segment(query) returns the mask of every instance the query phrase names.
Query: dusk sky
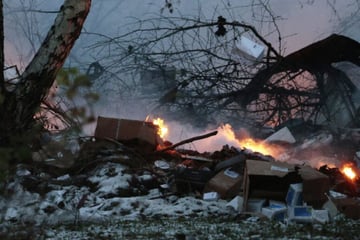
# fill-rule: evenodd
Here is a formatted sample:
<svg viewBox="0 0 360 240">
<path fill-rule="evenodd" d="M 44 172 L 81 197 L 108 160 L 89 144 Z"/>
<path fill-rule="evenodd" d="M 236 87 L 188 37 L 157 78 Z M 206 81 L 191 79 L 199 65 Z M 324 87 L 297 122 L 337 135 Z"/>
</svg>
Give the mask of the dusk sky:
<svg viewBox="0 0 360 240">
<path fill-rule="evenodd" d="M 131 30 L 128 24 L 139 19 L 145 19 L 156 16 L 199 16 L 203 19 L 213 19 L 220 15 L 224 15 L 227 19 L 244 22 L 255 26 L 265 34 L 267 25 L 257 26 L 258 19 L 263 15 L 257 4 L 261 1 L 251 0 L 240 1 L 222 0 L 201 0 L 195 1 L 191 0 L 172 0 L 174 10 L 172 14 L 167 9 L 163 9 L 165 1 L 143 0 L 93 0 L 91 9 L 83 31 L 104 34 L 110 36 L 116 36 Z M 283 50 L 287 53 L 291 52 L 336 32 L 346 35 L 359 40 L 360 36 L 356 35 L 359 28 L 360 3 L 356 0 L 320 0 L 316 1 L 304 0 L 291 1 L 273 0 L 261 2 L 270 2 L 268 6 L 279 19 L 277 23 L 283 39 Z M 45 11 L 57 11 L 63 2 L 59 0 L 50 1 L 40 0 L 12 0 L 4 2 L 5 28 L 6 28 L 5 37 L 6 60 L 9 65 L 16 64 L 23 67 L 29 61 L 51 25 L 55 17 L 55 13 L 41 13 L 36 10 Z M 79 60 L 85 53 L 80 49 L 90 44 L 89 37 L 83 34 L 78 41 L 70 57 Z M 269 35 L 267 41 L 274 41 Z"/>
</svg>

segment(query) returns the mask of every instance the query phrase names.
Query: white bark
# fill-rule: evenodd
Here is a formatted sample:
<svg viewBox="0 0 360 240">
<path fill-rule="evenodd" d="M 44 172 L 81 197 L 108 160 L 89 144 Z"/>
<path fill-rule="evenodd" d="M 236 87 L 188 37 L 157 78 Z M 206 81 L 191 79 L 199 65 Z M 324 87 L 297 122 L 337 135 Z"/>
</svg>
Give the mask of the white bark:
<svg viewBox="0 0 360 240">
<path fill-rule="evenodd" d="M 16 99 L 14 105 L 16 105 L 15 116 L 16 122 L 26 122 L 33 117 L 36 110 L 54 82 L 58 72 L 62 67 L 64 63 L 81 32 L 81 30 L 91 6 L 91 0 L 65 0 L 56 18 L 54 23 L 38 51 L 23 73 L 14 93 Z"/>
<path fill-rule="evenodd" d="M 91 3 L 91 0 L 65 0 L 55 21 L 38 51 L 27 67 L 22 75 L 22 84 L 25 83 L 25 92 L 27 93 L 32 92 L 33 88 L 41 88 L 45 87 L 45 91 L 41 91 L 44 95 L 52 84 L 58 72 L 61 68 L 80 33 L 85 20 L 89 11 Z M 20 87 L 21 91 L 24 91 L 24 87 Z M 34 86 L 34 84 L 40 86 Z"/>
</svg>

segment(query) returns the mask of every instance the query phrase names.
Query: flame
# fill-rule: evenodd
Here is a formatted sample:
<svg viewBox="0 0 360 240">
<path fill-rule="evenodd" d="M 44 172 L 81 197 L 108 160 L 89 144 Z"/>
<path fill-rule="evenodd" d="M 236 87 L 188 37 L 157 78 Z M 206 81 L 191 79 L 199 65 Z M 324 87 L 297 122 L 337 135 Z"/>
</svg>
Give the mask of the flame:
<svg viewBox="0 0 360 240">
<path fill-rule="evenodd" d="M 158 128 L 158 135 L 162 138 L 164 138 L 168 133 L 168 128 L 164 122 L 164 120 L 160 118 L 157 118 L 153 120 L 153 124 L 157 126 L 158 126 L 159 130 Z"/>
<path fill-rule="evenodd" d="M 236 143 L 237 141 L 236 137 L 231 125 L 230 124 L 226 124 L 221 126 L 218 128 L 219 135 L 223 136 L 225 137 L 227 141 L 234 142 Z"/>
<path fill-rule="evenodd" d="M 221 130 L 221 132 L 226 138 L 232 142 L 234 142 L 235 140 L 236 145 L 237 145 L 242 148 L 248 149 L 254 152 L 258 152 L 265 155 L 270 155 L 275 158 L 276 158 L 281 155 L 284 151 L 280 146 L 273 145 L 266 142 L 262 140 L 252 138 L 252 137 L 248 136 L 248 134 L 242 134 L 246 136 L 244 136 L 240 138 L 240 139 L 236 137 L 231 125 L 227 124 L 221 126 L 219 130 Z"/>
<path fill-rule="evenodd" d="M 275 146 L 269 144 L 261 140 L 259 140 L 251 138 L 247 138 L 239 140 L 239 144 L 244 148 L 249 149 L 255 152 L 258 152 L 264 155 L 270 155 L 274 157 L 277 157 L 280 153 L 279 148 Z"/>
<path fill-rule="evenodd" d="M 352 164 L 348 164 L 350 163 L 346 164 L 339 170 L 346 176 L 346 177 L 352 181 L 354 181 L 357 177 L 357 175 L 353 168 Z"/>
</svg>

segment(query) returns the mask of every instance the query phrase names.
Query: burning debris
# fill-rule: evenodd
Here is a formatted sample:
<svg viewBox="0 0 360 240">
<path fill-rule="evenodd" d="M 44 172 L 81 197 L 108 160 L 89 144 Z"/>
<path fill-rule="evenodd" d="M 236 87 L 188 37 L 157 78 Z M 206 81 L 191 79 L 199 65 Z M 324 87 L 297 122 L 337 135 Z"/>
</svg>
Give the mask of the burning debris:
<svg viewBox="0 0 360 240">
<path fill-rule="evenodd" d="M 358 178 L 357 174 L 355 172 L 353 164 L 349 163 L 345 163 L 343 167 L 341 167 L 340 172 L 344 174 L 346 178 L 347 178 L 351 181 L 356 181 Z"/>
<path fill-rule="evenodd" d="M 337 137 L 328 132 L 320 131 L 309 138 L 301 139 L 297 138 L 290 128 L 284 127 L 262 139 L 256 139 L 243 131 L 235 132 L 230 125 L 226 124 L 209 133 L 192 137 L 173 144 L 165 139 L 170 130 L 162 119 L 140 121 L 134 120 L 99 117 L 94 137 L 83 139 L 74 153 L 72 164 L 61 166 L 49 165 L 51 156 L 45 156 L 41 159 L 36 159 L 37 169 L 24 166 L 18 172 L 21 189 L 55 199 L 53 195 L 64 195 L 56 189 L 64 185 L 69 191 L 77 185 L 85 190 L 75 199 L 82 200 L 82 206 L 77 217 L 90 216 L 100 209 L 113 209 L 122 215 L 132 215 L 132 209 L 137 212 L 136 205 L 143 209 L 136 214 L 151 214 L 145 202 L 163 200 L 170 204 L 177 204 L 182 198 L 193 198 L 200 202 L 192 204 L 205 206 L 196 210 L 196 214 L 213 214 L 204 209 L 211 209 L 212 204 L 225 204 L 221 214 L 244 216 L 259 216 L 283 222 L 310 222 L 325 223 L 331 221 L 341 213 L 356 220 L 360 217 L 360 203 L 358 199 L 360 186 L 359 170 L 356 164 L 356 151 L 352 151 L 353 157 L 347 152 L 341 152 L 337 146 L 347 139 Z M 218 136 L 225 143 L 220 150 L 200 152 L 180 147 L 198 141 L 210 142 Z M 130 206 L 118 208 L 119 202 L 133 197 L 141 197 L 142 203 L 132 203 L 135 207 Z M 65 199 L 45 208 L 50 212 L 65 208 Z M 6 214 L 8 220 L 19 219 L 19 214 L 15 210 Z M 185 214 L 186 210 L 177 208 L 177 215 Z M 57 148 L 56 157 L 63 151 Z M 47 174 L 38 174 L 41 168 Z M 353 212 L 349 209 L 359 209 Z"/>
</svg>

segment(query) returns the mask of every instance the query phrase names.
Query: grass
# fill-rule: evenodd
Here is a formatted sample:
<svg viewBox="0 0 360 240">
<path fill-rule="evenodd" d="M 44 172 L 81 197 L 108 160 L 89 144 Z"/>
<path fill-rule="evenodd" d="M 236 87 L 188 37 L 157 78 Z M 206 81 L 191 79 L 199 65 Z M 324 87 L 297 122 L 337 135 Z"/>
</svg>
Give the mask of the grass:
<svg viewBox="0 0 360 240">
<path fill-rule="evenodd" d="M 259 220 L 254 222 L 223 217 L 209 217 L 207 218 L 156 218 L 158 219 L 151 218 L 143 220 L 129 221 L 111 221 L 100 223 L 82 223 L 78 225 L 73 224 L 53 226 L 43 226 L 36 229 L 27 227 L 34 239 L 141 239 L 231 239 L 336 239 L 360 239 L 360 221 L 356 221 L 344 218 L 340 218 L 331 223 L 325 224 L 287 224 L 263 220 Z M 18 226 L 12 225 L 8 230 L 9 236 L 1 235 L 3 239 L 22 239 L 20 235 L 16 236 L 16 232 L 26 232 L 26 226 Z"/>
</svg>

